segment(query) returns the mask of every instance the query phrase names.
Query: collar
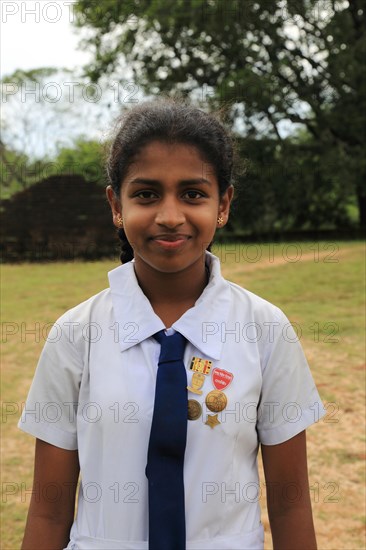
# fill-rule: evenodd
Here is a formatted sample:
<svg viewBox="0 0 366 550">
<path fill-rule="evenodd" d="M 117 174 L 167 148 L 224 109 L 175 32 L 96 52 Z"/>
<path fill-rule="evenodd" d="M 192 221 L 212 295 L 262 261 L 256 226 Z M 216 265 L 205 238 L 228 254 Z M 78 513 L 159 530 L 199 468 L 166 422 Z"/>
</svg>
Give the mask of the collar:
<svg viewBox="0 0 366 550">
<path fill-rule="evenodd" d="M 206 262 L 210 271 L 210 276 L 208 284 L 194 306 L 185 312 L 172 326 L 175 331 L 179 331 L 192 345 L 201 351 L 204 357 L 210 357 L 216 360 L 220 359 L 223 343 L 221 336 L 221 324 L 228 321 L 231 294 L 230 285 L 221 275 L 219 258 L 206 251 Z M 116 268 L 108 273 L 115 319 L 118 327 L 120 348 L 124 351 L 150 337 L 165 327 L 162 321 L 155 313 L 149 301 L 138 284 L 134 269 L 134 262 L 132 261 Z"/>
</svg>

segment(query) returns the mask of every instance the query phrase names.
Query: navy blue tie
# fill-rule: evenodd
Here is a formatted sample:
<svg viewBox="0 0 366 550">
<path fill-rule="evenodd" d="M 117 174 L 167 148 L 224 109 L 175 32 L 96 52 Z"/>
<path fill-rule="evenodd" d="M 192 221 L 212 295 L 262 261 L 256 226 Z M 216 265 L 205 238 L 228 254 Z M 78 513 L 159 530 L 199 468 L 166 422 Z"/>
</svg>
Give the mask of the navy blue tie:
<svg viewBox="0 0 366 550">
<path fill-rule="evenodd" d="M 183 359 L 186 340 L 178 331 L 168 337 L 163 330 L 153 336 L 161 344 L 156 383 L 155 398 L 147 461 L 146 474 L 148 479 L 149 497 L 149 550 L 185 550 L 186 544 L 183 470 L 187 433 L 187 377 Z"/>
</svg>

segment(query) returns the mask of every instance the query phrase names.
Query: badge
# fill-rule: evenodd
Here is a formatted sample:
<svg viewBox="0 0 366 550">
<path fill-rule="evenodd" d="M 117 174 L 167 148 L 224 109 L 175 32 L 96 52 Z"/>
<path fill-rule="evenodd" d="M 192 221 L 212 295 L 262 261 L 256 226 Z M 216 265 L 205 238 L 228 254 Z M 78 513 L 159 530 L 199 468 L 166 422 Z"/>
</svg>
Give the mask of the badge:
<svg viewBox="0 0 366 550">
<path fill-rule="evenodd" d="M 202 408 L 199 402 L 195 400 L 189 398 L 188 403 L 188 420 L 196 420 L 201 417 L 202 412 Z"/>
<path fill-rule="evenodd" d="M 218 419 L 218 415 L 216 414 L 214 415 L 207 415 L 207 421 L 204 423 L 209 426 L 213 429 L 216 426 L 220 424 L 220 422 Z"/>
<path fill-rule="evenodd" d="M 200 395 L 203 393 L 200 388 L 203 386 L 205 380 L 205 376 L 201 373 L 197 372 L 194 372 L 192 376 L 191 385 L 186 387 L 189 391 L 194 393 Z"/>
<path fill-rule="evenodd" d="M 212 364 L 212 361 L 205 359 L 199 357 L 193 356 L 191 361 L 190 370 L 201 373 L 207 376 L 210 372 Z"/>
<path fill-rule="evenodd" d="M 214 368 L 212 372 L 212 382 L 214 386 L 217 390 L 223 390 L 229 386 L 233 379 L 233 374 L 223 369 L 215 368 Z"/>
<path fill-rule="evenodd" d="M 226 395 L 222 392 L 216 389 L 217 390 L 213 390 L 207 394 L 205 401 L 207 407 L 210 411 L 215 412 L 220 412 L 224 410 L 226 408 L 227 404 L 227 399 Z"/>
</svg>

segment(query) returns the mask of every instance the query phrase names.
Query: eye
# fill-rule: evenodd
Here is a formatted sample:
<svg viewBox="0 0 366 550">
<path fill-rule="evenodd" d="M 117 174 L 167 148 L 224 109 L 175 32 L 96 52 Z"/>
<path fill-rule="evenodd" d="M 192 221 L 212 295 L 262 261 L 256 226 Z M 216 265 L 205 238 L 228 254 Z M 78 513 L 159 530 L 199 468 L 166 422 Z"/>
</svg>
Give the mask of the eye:
<svg viewBox="0 0 366 550">
<path fill-rule="evenodd" d="M 134 195 L 137 198 L 145 200 L 149 200 L 157 198 L 157 194 L 155 192 L 148 190 L 142 190 L 144 191 L 140 191 Z"/>
<path fill-rule="evenodd" d="M 204 195 L 202 192 L 195 190 L 189 190 L 184 193 L 183 197 L 190 200 L 196 200 L 204 197 Z"/>
</svg>

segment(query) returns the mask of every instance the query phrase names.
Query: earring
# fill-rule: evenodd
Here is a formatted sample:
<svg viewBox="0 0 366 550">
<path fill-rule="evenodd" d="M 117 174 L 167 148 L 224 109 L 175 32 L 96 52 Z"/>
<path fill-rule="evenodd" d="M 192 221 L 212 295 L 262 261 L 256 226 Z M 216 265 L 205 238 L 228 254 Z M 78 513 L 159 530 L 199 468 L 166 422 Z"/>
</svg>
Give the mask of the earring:
<svg viewBox="0 0 366 550">
<path fill-rule="evenodd" d="M 223 224 L 224 220 L 222 216 L 219 216 L 217 219 L 217 224 L 220 226 Z"/>
<path fill-rule="evenodd" d="M 119 213 L 116 218 L 116 221 L 119 227 L 122 228 L 123 228 L 123 219 L 121 215 Z"/>
</svg>

